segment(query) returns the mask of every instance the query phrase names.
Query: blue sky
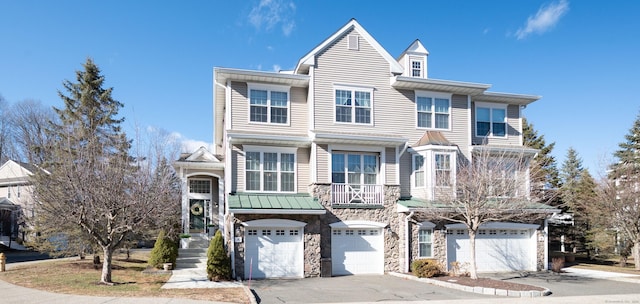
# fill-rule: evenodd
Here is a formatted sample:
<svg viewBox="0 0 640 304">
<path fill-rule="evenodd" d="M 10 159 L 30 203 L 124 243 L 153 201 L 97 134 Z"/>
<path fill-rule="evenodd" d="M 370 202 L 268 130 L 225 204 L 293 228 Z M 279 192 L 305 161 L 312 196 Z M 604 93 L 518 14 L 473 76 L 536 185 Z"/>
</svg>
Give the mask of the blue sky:
<svg viewBox="0 0 640 304">
<path fill-rule="evenodd" d="M 397 56 L 416 39 L 420 39 L 429 51 L 429 78 L 493 84 L 492 91 L 541 95 L 542 99 L 528 106 L 524 113 L 548 142 L 556 142 L 554 153 L 561 165 L 568 147 L 574 147 L 592 173 L 597 176 L 603 159 L 609 159 L 640 112 L 640 103 L 635 94 L 640 78 L 640 1 L 575 1 L 565 0 L 543 1 L 303 1 L 281 0 L 225 1 L 20 1 L 0 0 L 0 94 L 10 103 L 28 99 L 41 100 L 45 105 L 62 106 L 57 93 L 65 79 L 75 81 L 75 73 L 88 56 L 93 58 L 106 77 L 106 85 L 114 88 L 113 96 L 126 105 L 120 113 L 126 117 L 125 128 L 133 130 L 134 126 L 151 126 L 173 132 L 191 149 L 212 141 L 212 67 L 265 70 L 292 69 L 300 58 L 354 17 L 393 57 Z"/>
</svg>

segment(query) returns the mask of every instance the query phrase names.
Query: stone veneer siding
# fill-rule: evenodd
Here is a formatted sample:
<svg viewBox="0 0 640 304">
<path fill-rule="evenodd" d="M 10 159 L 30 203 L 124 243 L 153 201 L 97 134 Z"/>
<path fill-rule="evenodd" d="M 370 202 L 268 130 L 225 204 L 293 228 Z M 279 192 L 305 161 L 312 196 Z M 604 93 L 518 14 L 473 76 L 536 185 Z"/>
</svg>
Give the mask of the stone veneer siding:
<svg viewBox="0 0 640 304">
<path fill-rule="evenodd" d="M 446 230 L 444 230 L 444 225 L 440 222 L 423 218 L 419 216 L 414 216 L 413 221 L 420 223 L 426 221 L 430 221 L 437 225 L 432 230 L 432 257 L 428 257 L 440 262 L 444 270 L 448 269 L 447 260 Z M 410 222 L 411 237 L 409 241 L 411 250 L 409 259 L 411 262 L 417 259 L 422 259 L 419 256 L 418 231 L 420 230 L 420 225 Z"/>
<path fill-rule="evenodd" d="M 547 241 L 545 235 L 545 231 L 541 229 L 545 227 L 540 227 L 542 228 L 537 230 L 536 229 L 536 234 L 537 256 L 536 254 L 537 260 L 537 269 L 535 270 L 539 271 L 546 270 L 547 266 L 545 264 L 545 258 L 547 254 L 546 250 L 545 249 L 545 242 Z"/>
<path fill-rule="evenodd" d="M 346 208 L 342 207 L 336 208 L 332 207 L 331 200 L 331 184 L 312 184 L 310 187 L 310 193 L 315 198 L 327 209 L 327 213 L 321 217 L 320 248 L 321 258 L 326 259 L 331 258 L 331 227 L 328 225 L 338 222 L 355 220 L 370 221 L 388 224 L 392 233 L 387 233 L 387 229 L 383 229 L 384 239 L 384 272 L 397 272 L 401 270 L 400 259 L 401 254 L 399 249 L 400 241 L 403 237 L 402 223 L 397 210 L 397 202 L 400 197 L 400 187 L 397 185 L 384 185 L 384 202 L 382 207 L 354 207 Z M 305 259 L 310 258 L 305 255 Z"/>
<path fill-rule="evenodd" d="M 304 258 L 304 277 L 320 276 L 320 215 L 309 215 L 261 214 L 237 214 L 234 220 L 234 231 L 240 232 L 239 236 L 243 236 L 243 242 L 234 243 L 235 255 L 235 266 L 236 278 L 249 279 L 244 277 L 245 244 L 244 239 L 245 228 L 242 224 L 242 222 L 260 219 L 285 219 L 299 221 L 307 223 L 303 230 Z"/>
</svg>

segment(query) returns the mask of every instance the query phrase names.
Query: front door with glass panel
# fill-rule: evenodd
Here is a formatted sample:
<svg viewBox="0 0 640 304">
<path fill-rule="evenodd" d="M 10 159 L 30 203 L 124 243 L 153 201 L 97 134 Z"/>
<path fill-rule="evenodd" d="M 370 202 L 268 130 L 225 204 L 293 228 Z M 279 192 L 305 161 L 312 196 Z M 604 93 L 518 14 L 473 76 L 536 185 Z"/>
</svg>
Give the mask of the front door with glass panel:
<svg viewBox="0 0 640 304">
<path fill-rule="evenodd" d="M 205 211 L 206 201 L 198 199 L 190 199 L 190 221 L 189 228 L 191 232 L 204 232 L 205 224 Z"/>
</svg>

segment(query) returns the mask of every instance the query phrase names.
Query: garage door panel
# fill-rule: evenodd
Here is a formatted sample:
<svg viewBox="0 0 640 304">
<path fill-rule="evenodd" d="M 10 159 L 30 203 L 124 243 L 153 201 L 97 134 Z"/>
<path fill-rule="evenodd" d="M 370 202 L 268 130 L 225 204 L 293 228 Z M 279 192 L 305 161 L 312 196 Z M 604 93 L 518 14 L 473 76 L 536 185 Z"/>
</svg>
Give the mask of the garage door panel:
<svg viewBox="0 0 640 304">
<path fill-rule="evenodd" d="M 384 271 L 384 243 L 382 229 L 333 229 L 332 238 L 332 271 L 334 275 L 367 274 L 382 274 Z"/>
<path fill-rule="evenodd" d="M 509 271 L 520 270 L 534 270 L 535 260 L 535 247 L 532 246 L 530 231 L 517 229 L 494 230 L 482 231 L 476 237 L 476 264 L 479 272 Z M 470 247 L 468 234 L 456 230 L 450 232 L 447 236 L 447 257 L 448 265 L 454 261 L 465 263 L 469 263 L 471 259 Z"/>
<path fill-rule="evenodd" d="M 249 229 L 246 236 L 245 261 L 245 278 L 260 278 L 299 277 L 303 276 L 303 246 L 301 234 L 299 229 L 259 228 Z"/>
</svg>

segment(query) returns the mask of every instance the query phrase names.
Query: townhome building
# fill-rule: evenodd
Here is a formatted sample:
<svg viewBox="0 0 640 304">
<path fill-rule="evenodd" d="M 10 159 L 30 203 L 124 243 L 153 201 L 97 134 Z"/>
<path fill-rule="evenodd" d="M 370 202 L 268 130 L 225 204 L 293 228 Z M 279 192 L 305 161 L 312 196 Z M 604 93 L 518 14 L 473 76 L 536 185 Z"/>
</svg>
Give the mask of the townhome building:
<svg viewBox="0 0 640 304">
<path fill-rule="evenodd" d="M 435 258 L 447 267 L 453 262 L 469 262 L 469 237 L 464 225 L 436 220 L 429 211 L 441 191 L 455 191 L 457 169 L 462 162 L 470 161 L 476 151 L 506 151 L 518 148 L 531 158 L 537 151 L 523 146 L 522 124 L 523 108 L 541 97 L 532 95 L 490 92 L 488 84 L 436 79 L 428 77 L 428 51 L 419 40 L 412 41 L 403 53 L 394 58 L 354 18 L 301 57 L 292 71 L 272 72 L 215 67 L 213 74 L 214 110 L 214 148 L 184 154 L 174 165 L 183 183 L 182 220 L 185 233 L 222 229 L 231 254 L 234 276 L 241 279 L 328 276 L 409 271 L 410 262 L 419 258 Z M 477 241 L 478 271 L 542 270 L 547 268 L 545 220 L 532 220 L 522 222 L 496 222 L 485 225 L 479 233 Z M 538 204 L 536 213 L 554 212 L 553 208 Z M 528 189 L 526 172 L 519 172 L 524 176 L 522 189 Z"/>
<path fill-rule="evenodd" d="M 9 160 L 0 166 L 0 244 L 16 249 L 26 249 L 16 241 L 24 240 L 28 237 L 27 232 L 28 228 L 25 222 L 26 218 L 33 216 L 32 186 L 29 180 L 30 176 L 38 169 L 35 166 L 25 163 Z"/>
</svg>

